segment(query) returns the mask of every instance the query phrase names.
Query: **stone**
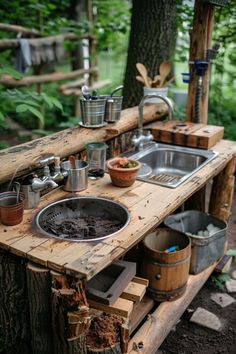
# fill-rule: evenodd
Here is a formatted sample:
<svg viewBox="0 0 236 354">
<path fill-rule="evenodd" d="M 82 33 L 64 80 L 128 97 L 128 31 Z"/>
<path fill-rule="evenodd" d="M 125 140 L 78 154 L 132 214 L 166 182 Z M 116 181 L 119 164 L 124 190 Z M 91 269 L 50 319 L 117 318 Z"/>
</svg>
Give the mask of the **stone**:
<svg viewBox="0 0 236 354">
<path fill-rule="evenodd" d="M 235 299 L 229 295 L 224 293 L 213 293 L 215 294 L 211 294 L 211 299 L 216 303 L 223 308 L 230 305 L 231 304 L 235 302 Z"/>
<path fill-rule="evenodd" d="M 232 272 L 231 277 L 236 280 L 236 270 Z"/>
<path fill-rule="evenodd" d="M 233 293 L 236 292 L 236 280 L 232 279 L 228 280 L 227 280 L 225 284 L 226 288 L 229 293 Z"/>
<path fill-rule="evenodd" d="M 198 307 L 190 319 L 190 321 L 199 325 L 205 327 L 212 329 L 216 331 L 221 331 L 222 327 L 222 324 L 220 320 L 216 315 L 209 311 L 204 309 L 205 308 Z"/>
</svg>

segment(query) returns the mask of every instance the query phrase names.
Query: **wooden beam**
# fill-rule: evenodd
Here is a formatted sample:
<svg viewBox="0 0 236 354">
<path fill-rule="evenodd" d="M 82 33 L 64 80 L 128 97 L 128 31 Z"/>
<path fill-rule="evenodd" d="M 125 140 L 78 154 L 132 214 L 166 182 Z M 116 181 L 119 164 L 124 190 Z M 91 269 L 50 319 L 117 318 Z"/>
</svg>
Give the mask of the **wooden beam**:
<svg viewBox="0 0 236 354">
<path fill-rule="evenodd" d="M 63 158 L 85 149 L 86 144 L 93 141 L 105 141 L 125 132 L 133 129 L 137 127 L 138 117 L 138 110 L 136 106 L 122 111 L 121 118 L 117 123 L 109 125 L 114 129 L 107 127 L 96 129 L 89 129 L 81 128 L 78 126 L 68 129 L 62 131 L 43 138 L 37 139 L 31 142 L 26 143 L 0 151 L 0 156 L 1 166 L 5 167 L 0 170 L 0 184 L 13 178 L 24 175 L 34 170 L 38 165 L 38 160 L 44 156 L 53 155 Z M 144 112 L 144 120 L 146 124 L 157 119 L 167 113 L 166 104 L 158 104 L 145 107 Z"/>
<path fill-rule="evenodd" d="M 177 322 L 185 310 L 211 274 L 217 264 L 214 264 L 202 272 L 197 275 L 190 275 L 189 278 L 186 291 L 184 295 L 180 298 L 174 301 L 170 302 L 165 302 L 161 303 L 155 311 L 151 314 L 149 318 L 138 331 L 130 341 L 128 349 L 128 354 L 137 354 L 137 351 L 133 348 L 136 348 L 138 343 L 143 342 L 142 354 L 154 354 L 168 334 L 172 328 Z"/>
<path fill-rule="evenodd" d="M 67 73 L 57 72 L 50 74 L 39 75 L 27 76 L 19 80 L 14 79 L 12 76 L 8 75 L 2 75 L 0 80 L 0 84 L 17 87 L 22 86 L 28 86 L 34 84 L 46 83 L 59 81 L 71 79 L 85 74 L 88 73 L 92 73 L 97 71 L 98 69 L 94 67 L 95 68 L 85 69 L 78 69 L 78 70 Z"/>
<path fill-rule="evenodd" d="M 22 26 L 17 25 L 13 25 L 2 23 L 0 23 L 0 30 L 8 32 L 12 32 L 21 33 L 25 35 L 36 37 L 39 37 L 43 35 L 37 30 L 32 28 L 32 29 L 27 28 Z"/>
<path fill-rule="evenodd" d="M 196 0 L 195 3 L 194 12 L 193 27 L 190 33 L 190 53 L 189 58 L 190 62 L 194 62 L 196 60 L 206 60 L 206 51 L 211 48 L 211 42 L 213 27 L 214 11 L 215 7 L 203 0 Z M 190 64 L 191 81 L 189 84 L 188 95 L 187 110 L 187 114 L 186 121 L 194 121 L 195 113 L 195 99 L 196 95 L 197 87 L 198 76 L 196 75 L 196 71 L 193 64 Z M 209 77 L 210 73 L 210 69 L 209 66 L 203 78 L 203 83 L 202 96 L 200 100 L 200 123 L 206 123 L 207 125 L 208 117 L 207 115 L 208 109 Z"/>
<path fill-rule="evenodd" d="M 129 317 L 133 309 L 133 302 L 129 300 L 125 299 L 119 297 L 113 305 L 106 305 L 96 301 L 90 300 L 89 299 L 89 303 L 90 307 L 95 309 L 103 311 L 106 313 L 118 315 L 122 317 L 127 318 Z"/>
<path fill-rule="evenodd" d="M 76 34 L 72 33 L 66 33 L 68 34 L 61 35 L 61 34 L 53 36 L 45 37 L 45 39 L 50 40 L 56 39 L 55 40 L 55 41 L 60 37 L 61 39 L 62 35 L 64 37 L 64 41 L 79 41 L 85 39 L 89 39 L 93 40 L 94 38 L 95 37 L 91 35 L 77 36 Z M 10 49 L 14 49 L 19 47 L 19 41 L 16 39 L 1 39 L 0 42 L 0 50 Z M 41 40 L 43 39 L 42 37 Z"/>
</svg>

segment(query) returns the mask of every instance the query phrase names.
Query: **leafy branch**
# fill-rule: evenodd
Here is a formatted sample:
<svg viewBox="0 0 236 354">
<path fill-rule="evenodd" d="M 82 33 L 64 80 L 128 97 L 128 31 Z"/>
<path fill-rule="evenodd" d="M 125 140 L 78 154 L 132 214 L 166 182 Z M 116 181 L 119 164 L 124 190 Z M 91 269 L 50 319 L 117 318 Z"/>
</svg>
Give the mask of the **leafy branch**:
<svg viewBox="0 0 236 354">
<path fill-rule="evenodd" d="M 15 105 L 15 111 L 18 113 L 24 113 L 28 111 L 34 116 L 40 120 L 42 127 L 45 125 L 45 118 L 43 112 L 45 106 L 47 106 L 51 109 L 56 108 L 63 112 L 63 107 L 59 100 L 54 97 L 48 96 L 45 92 L 40 95 L 36 92 L 23 92 L 17 89 L 9 90 L 9 89 L 4 92 L 0 93 L 0 103 L 4 101 L 4 103 L 8 102 Z M 0 120 L 4 120 L 4 112 L 0 112 Z"/>
</svg>

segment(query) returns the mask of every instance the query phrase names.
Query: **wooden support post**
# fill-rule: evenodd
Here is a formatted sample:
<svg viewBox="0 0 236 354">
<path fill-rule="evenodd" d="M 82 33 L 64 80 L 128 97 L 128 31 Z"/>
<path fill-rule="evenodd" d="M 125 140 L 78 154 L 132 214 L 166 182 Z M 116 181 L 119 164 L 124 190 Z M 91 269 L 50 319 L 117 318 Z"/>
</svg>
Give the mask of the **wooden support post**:
<svg viewBox="0 0 236 354">
<path fill-rule="evenodd" d="M 203 212 L 207 211 L 206 210 L 206 186 L 204 186 L 204 187 L 192 195 L 184 204 L 185 210 L 197 210 Z"/>
<path fill-rule="evenodd" d="M 84 291 L 84 286 L 82 282 L 75 279 L 69 278 L 59 273 L 51 271 L 52 282 L 54 287 L 52 290 L 52 314 L 53 332 L 54 354 L 87 354 L 86 341 L 86 336 L 90 323 L 89 309 L 87 305 L 87 302 Z"/>
<path fill-rule="evenodd" d="M 196 0 L 195 3 L 193 24 L 193 28 L 190 34 L 190 55 L 189 59 L 191 63 L 196 60 L 206 60 L 206 50 L 210 48 L 213 28 L 214 12 L 214 6 L 210 4 L 203 0 Z M 189 84 L 188 97 L 187 110 L 187 114 L 186 121 L 194 121 L 195 102 L 195 98 L 197 89 L 197 84 L 198 78 L 195 71 L 194 66 L 190 64 L 191 81 Z M 200 102 L 200 123 L 204 123 L 207 124 L 208 118 L 208 103 L 209 83 L 210 69 L 209 66 L 203 78 L 203 83 L 202 96 Z"/>
<path fill-rule="evenodd" d="M 30 314 L 31 336 L 32 353 L 37 354 L 52 354 L 53 352 L 52 336 L 51 317 L 51 286 L 50 273 L 48 269 L 40 267 L 30 262 L 27 266 L 27 283 L 29 303 Z"/>
<path fill-rule="evenodd" d="M 224 170 L 213 179 L 213 183 L 210 202 L 209 209 L 209 213 L 214 216 L 218 218 L 227 222 L 231 214 L 231 208 L 233 199 L 234 187 L 235 178 L 234 176 L 236 161 L 236 157 L 234 157 L 227 165 Z"/>
<path fill-rule="evenodd" d="M 0 250 L 0 326 L 1 352 L 9 354 L 31 354 L 31 352 L 29 318 L 28 304 L 26 282 L 25 263 L 21 259 L 2 250 Z"/>
</svg>

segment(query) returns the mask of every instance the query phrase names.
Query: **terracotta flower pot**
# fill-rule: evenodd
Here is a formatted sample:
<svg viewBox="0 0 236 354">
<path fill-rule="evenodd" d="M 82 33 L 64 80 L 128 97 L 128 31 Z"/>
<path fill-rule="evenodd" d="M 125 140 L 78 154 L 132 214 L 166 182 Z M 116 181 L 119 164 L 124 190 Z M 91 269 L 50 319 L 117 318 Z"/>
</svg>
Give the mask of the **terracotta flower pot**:
<svg viewBox="0 0 236 354">
<path fill-rule="evenodd" d="M 123 187 L 127 187 L 132 185 L 135 181 L 137 177 L 141 164 L 139 161 L 129 160 L 129 162 L 137 164 L 135 167 L 119 167 L 119 161 L 123 158 L 114 158 L 114 159 L 107 161 L 107 165 L 108 171 L 109 172 L 112 183 L 116 186 Z"/>
</svg>

